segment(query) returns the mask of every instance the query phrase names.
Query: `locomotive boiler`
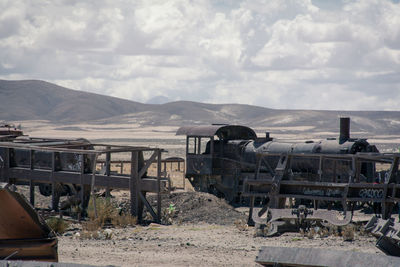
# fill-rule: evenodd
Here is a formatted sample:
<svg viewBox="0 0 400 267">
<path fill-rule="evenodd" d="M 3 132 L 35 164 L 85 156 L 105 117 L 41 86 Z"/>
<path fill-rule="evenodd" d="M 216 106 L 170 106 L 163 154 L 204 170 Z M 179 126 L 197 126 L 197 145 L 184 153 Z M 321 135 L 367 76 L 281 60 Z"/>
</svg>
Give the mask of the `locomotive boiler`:
<svg viewBox="0 0 400 267">
<path fill-rule="evenodd" d="M 274 171 L 278 168 L 283 156 L 289 154 L 295 155 L 308 154 L 334 155 L 339 154 L 355 154 L 359 152 L 378 152 L 376 147 L 368 143 L 366 139 L 350 138 L 350 118 L 340 118 L 340 133 L 339 138 L 330 138 L 316 142 L 312 141 L 300 142 L 285 142 L 273 140 L 267 132 L 264 138 L 258 138 L 254 130 L 246 126 L 232 125 L 187 126 L 178 129 L 176 135 L 186 135 L 186 158 L 187 162 L 186 175 L 196 190 L 208 192 L 224 198 L 231 202 L 239 201 L 243 187 L 243 180 L 256 178 L 263 179 L 272 179 Z M 294 179 L 315 182 L 345 182 L 349 177 L 349 172 L 352 162 L 347 160 L 340 161 L 325 159 L 322 167 L 318 159 L 301 157 L 292 157 L 289 169 Z M 375 168 L 374 163 L 363 162 L 360 167 L 360 182 L 374 182 Z M 320 175 L 321 167 L 324 171 L 324 177 Z M 263 188 L 258 189 L 263 192 Z"/>
</svg>

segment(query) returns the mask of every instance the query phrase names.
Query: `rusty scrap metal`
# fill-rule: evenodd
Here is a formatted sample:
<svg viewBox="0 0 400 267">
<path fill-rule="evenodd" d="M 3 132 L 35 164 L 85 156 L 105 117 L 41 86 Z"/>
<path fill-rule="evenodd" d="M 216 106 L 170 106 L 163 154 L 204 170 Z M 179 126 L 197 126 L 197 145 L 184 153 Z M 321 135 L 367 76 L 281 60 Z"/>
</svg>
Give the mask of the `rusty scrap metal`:
<svg viewBox="0 0 400 267">
<path fill-rule="evenodd" d="M 252 220 L 257 226 L 268 227 L 265 232 L 265 236 L 273 236 L 285 232 L 296 232 L 302 229 L 306 230 L 309 228 L 311 223 L 323 223 L 321 224 L 329 223 L 338 226 L 343 226 L 349 224 L 352 218 L 352 213 L 347 213 L 346 216 L 342 216 L 338 211 L 321 209 L 310 209 L 301 204 L 298 208 L 286 209 L 274 209 L 270 208 L 266 209 L 260 208 L 254 208 L 252 214 Z"/>
<path fill-rule="evenodd" d="M 379 218 L 375 216 L 370 219 L 368 223 L 364 226 L 366 231 L 369 232 L 373 235 L 378 238 L 376 245 L 379 249 L 381 249 L 384 253 L 388 255 L 400 257 L 400 223 L 395 222 L 394 218 L 386 219 Z"/>
<path fill-rule="evenodd" d="M 58 262 L 57 245 L 57 240 L 55 235 L 42 218 L 36 212 L 30 204 L 19 193 L 10 191 L 4 183 L 0 187 L 0 259 L 36 260 Z"/>
<path fill-rule="evenodd" d="M 400 266 L 400 258 L 389 256 L 366 253 L 318 248 L 281 247 L 263 246 L 260 249 L 255 261 L 259 264 L 270 267 L 277 266 L 283 267 L 290 266 L 304 267 L 327 266 L 331 267 L 340 266 L 378 266 L 395 267 Z"/>
</svg>

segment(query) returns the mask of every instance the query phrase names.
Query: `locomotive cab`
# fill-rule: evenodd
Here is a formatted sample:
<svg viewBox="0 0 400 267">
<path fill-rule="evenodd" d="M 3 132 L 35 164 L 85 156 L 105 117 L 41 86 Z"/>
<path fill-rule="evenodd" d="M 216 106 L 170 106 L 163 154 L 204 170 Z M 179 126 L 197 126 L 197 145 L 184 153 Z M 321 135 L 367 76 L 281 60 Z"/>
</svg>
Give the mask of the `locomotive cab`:
<svg viewBox="0 0 400 267">
<path fill-rule="evenodd" d="M 255 132 L 248 127 L 235 125 L 210 125 L 208 126 L 193 126 L 189 127 L 187 126 L 179 128 L 176 135 L 186 135 L 186 176 L 190 177 L 194 175 L 210 175 L 214 174 L 213 169 L 218 166 L 216 159 L 224 154 L 224 152 L 228 152 L 229 146 L 227 146 L 228 141 L 233 140 L 255 140 L 257 137 Z"/>
</svg>

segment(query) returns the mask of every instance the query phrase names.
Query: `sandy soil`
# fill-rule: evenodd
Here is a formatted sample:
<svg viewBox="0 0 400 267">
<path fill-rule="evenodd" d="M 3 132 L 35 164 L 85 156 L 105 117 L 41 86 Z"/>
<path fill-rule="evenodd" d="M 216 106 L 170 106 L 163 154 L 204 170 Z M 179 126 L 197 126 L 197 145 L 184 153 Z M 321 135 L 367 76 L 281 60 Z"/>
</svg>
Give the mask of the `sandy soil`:
<svg viewBox="0 0 400 267">
<path fill-rule="evenodd" d="M 139 266 L 228 266 L 256 266 L 254 261 L 260 247 L 264 245 L 291 247 L 321 247 L 329 249 L 349 250 L 373 253 L 381 253 L 375 247 L 375 238 L 357 235 L 354 242 L 346 242 L 340 237 L 316 238 L 310 239 L 297 233 L 286 233 L 279 237 L 266 238 L 262 237 L 254 237 L 252 227 L 243 231 L 232 225 L 223 226 L 214 224 L 201 223 L 179 225 L 161 226 L 153 224 L 145 227 L 141 226 L 123 229 L 112 229 L 113 233 L 111 240 L 81 240 L 71 236 L 63 236 L 59 238 L 59 256 L 60 262 L 82 263 L 100 265 Z"/>
<path fill-rule="evenodd" d="M 286 233 L 276 237 L 262 237 L 255 235 L 255 229 L 246 225 L 248 208 L 242 207 L 235 208 L 213 195 L 197 192 L 188 192 L 179 190 L 163 197 L 162 211 L 167 211 L 170 204 L 174 205 L 174 212 L 169 222 L 163 216 L 163 221 L 172 224 L 162 225 L 152 223 L 145 225 L 137 225 L 124 228 L 118 227 L 110 227 L 88 232 L 84 222 L 80 224 L 73 220 L 66 218 L 70 223 L 66 232 L 59 236 L 58 250 L 60 262 L 88 264 L 94 265 L 139 266 L 256 266 L 254 260 L 261 246 L 306 247 L 312 247 L 383 254 L 375 246 L 376 239 L 357 230 L 353 241 L 344 241 L 343 237 L 333 234 L 323 238 L 316 234 Z M 122 190 L 112 192 L 114 202 L 123 208 L 129 208 L 129 192 Z M 50 197 L 43 197 L 36 192 L 37 206 L 46 207 L 50 202 Z M 29 187 L 19 186 L 19 191 L 28 197 Z M 364 221 L 373 215 L 365 215 L 357 214 L 356 219 Z M 149 196 L 151 204 L 153 198 Z"/>
</svg>

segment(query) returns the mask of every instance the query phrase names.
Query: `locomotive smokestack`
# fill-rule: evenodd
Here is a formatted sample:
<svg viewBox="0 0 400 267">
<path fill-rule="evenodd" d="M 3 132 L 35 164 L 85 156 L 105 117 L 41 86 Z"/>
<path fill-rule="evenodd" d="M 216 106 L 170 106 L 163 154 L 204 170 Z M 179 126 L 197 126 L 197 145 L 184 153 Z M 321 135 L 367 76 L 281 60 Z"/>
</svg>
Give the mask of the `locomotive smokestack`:
<svg viewBox="0 0 400 267">
<path fill-rule="evenodd" d="M 271 139 L 270 134 L 269 132 L 265 132 L 266 140 L 267 141 L 272 141 L 272 137 Z"/>
<path fill-rule="evenodd" d="M 341 144 L 347 141 L 350 137 L 350 118 L 348 117 L 341 117 L 340 120 L 340 130 L 339 143 Z"/>
</svg>

